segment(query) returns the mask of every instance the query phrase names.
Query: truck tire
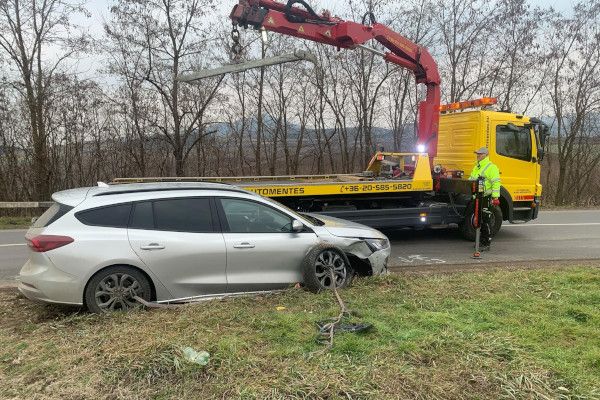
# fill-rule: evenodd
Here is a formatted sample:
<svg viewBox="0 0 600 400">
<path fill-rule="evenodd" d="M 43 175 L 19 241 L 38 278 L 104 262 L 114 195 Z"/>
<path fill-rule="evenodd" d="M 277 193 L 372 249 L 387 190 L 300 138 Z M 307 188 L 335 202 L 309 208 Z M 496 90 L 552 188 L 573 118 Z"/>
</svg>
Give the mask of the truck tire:
<svg viewBox="0 0 600 400">
<path fill-rule="evenodd" d="M 324 244 L 319 244 L 312 248 L 304 258 L 302 266 L 304 285 L 308 290 L 314 293 L 318 293 L 324 290 L 333 288 L 329 270 L 333 267 L 336 278 L 335 285 L 338 288 L 343 288 L 349 286 L 354 276 L 354 272 L 347 257 L 343 251 L 335 246 Z"/>
<path fill-rule="evenodd" d="M 503 221 L 503 216 L 501 208 L 493 206 L 492 209 L 492 222 L 493 222 L 492 226 L 492 230 L 491 234 L 493 238 L 496 234 L 500 231 Z"/>
<path fill-rule="evenodd" d="M 465 218 L 459 225 L 459 230 L 463 238 L 470 241 L 475 241 L 476 232 L 474 226 L 473 228 L 472 222 L 474 211 L 474 204 L 472 201 L 467 207 L 465 213 Z M 491 236 L 494 237 L 498 233 L 502 226 L 503 216 L 500 207 L 491 207 L 492 212 L 491 223 Z"/>
</svg>

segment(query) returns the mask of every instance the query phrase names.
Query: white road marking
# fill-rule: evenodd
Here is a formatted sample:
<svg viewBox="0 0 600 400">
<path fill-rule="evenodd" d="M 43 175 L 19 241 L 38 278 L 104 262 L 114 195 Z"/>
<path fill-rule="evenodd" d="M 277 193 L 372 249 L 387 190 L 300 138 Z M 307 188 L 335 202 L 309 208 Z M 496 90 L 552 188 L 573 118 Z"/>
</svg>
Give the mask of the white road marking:
<svg viewBox="0 0 600 400">
<path fill-rule="evenodd" d="M 418 255 L 410 255 L 406 258 L 399 256 L 398 259 L 403 263 L 412 263 L 415 261 L 423 261 L 424 263 L 428 265 L 433 264 L 437 264 L 446 263 L 446 261 L 442 259 L 434 258 L 430 258 L 426 256 Z"/>
<path fill-rule="evenodd" d="M 600 223 L 546 223 L 530 224 L 524 223 L 526 224 L 511 224 L 501 225 L 504 227 L 522 227 L 543 226 L 596 226 L 600 225 Z"/>
<path fill-rule="evenodd" d="M 16 244 L 0 244 L 0 247 L 4 247 L 19 246 L 25 246 L 28 244 L 24 243 L 20 243 Z"/>
</svg>

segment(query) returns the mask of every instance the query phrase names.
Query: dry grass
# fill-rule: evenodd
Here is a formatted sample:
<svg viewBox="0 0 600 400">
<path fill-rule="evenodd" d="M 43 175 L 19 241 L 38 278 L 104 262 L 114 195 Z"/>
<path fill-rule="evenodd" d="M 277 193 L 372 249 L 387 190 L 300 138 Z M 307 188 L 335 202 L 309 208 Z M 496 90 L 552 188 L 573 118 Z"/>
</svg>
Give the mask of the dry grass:
<svg viewBox="0 0 600 400">
<path fill-rule="evenodd" d="M 317 355 L 315 322 L 337 315 L 337 305 L 330 293 L 315 295 L 296 289 L 277 295 L 216 301 L 169 310 L 147 311 L 98 316 L 59 307 L 37 305 L 8 290 L 0 291 L 0 398 L 55 399 L 237 398 L 252 399 L 354 398 L 451 399 L 474 398 L 539 399 L 600 398 L 600 269 L 588 268 L 541 271 L 501 271 L 422 276 L 391 276 L 362 280 L 341 293 L 350 308 L 361 313 L 360 319 L 375 324 L 375 331 L 364 335 L 346 334 L 338 336 L 331 352 Z M 186 345 L 212 354 L 208 366 L 200 367 L 184 361 L 179 350 Z"/>
<path fill-rule="evenodd" d="M 0 217 L 0 229 L 25 229 L 30 227 L 32 223 L 32 217 L 20 217 L 16 216 L 12 217 L 6 216 L 4 217 Z"/>
</svg>

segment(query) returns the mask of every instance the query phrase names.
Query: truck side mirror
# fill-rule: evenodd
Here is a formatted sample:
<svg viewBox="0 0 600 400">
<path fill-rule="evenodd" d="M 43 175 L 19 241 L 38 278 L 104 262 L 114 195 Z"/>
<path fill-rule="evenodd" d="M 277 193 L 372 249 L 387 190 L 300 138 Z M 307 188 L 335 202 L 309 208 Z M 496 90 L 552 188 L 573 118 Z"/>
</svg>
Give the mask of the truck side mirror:
<svg viewBox="0 0 600 400">
<path fill-rule="evenodd" d="M 515 132 L 519 132 L 520 130 L 521 129 L 512 123 L 510 121 L 506 126 L 509 130 Z"/>
<path fill-rule="evenodd" d="M 540 145 L 538 151 L 538 160 L 541 162 L 544 157 L 545 153 L 546 141 L 549 136 L 550 136 L 549 131 L 549 127 L 544 124 L 539 126 L 539 135 Z"/>
</svg>

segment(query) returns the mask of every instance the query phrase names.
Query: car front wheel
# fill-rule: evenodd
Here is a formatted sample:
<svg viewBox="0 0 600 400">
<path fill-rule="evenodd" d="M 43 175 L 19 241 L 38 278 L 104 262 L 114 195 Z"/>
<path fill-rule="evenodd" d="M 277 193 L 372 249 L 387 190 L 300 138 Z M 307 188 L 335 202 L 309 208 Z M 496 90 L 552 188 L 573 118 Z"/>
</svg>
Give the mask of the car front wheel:
<svg viewBox="0 0 600 400">
<path fill-rule="evenodd" d="M 347 257 L 339 248 L 329 245 L 319 245 L 310 250 L 303 261 L 303 274 L 305 287 L 312 292 L 317 293 L 325 289 L 331 289 L 335 286 L 337 288 L 342 288 L 348 286 L 351 282 L 354 274 Z M 333 271 L 333 280 L 332 278 L 331 271 Z"/>
<path fill-rule="evenodd" d="M 133 298 L 137 296 L 147 301 L 151 301 L 151 288 L 148 279 L 136 269 L 126 266 L 114 266 L 102 270 L 92 277 L 87 286 L 85 292 L 85 304 L 90 311 L 96 313 L 101 313 L 115 311 L 126 311 L 140 306 L 140 304 Z"/>
</svg>

